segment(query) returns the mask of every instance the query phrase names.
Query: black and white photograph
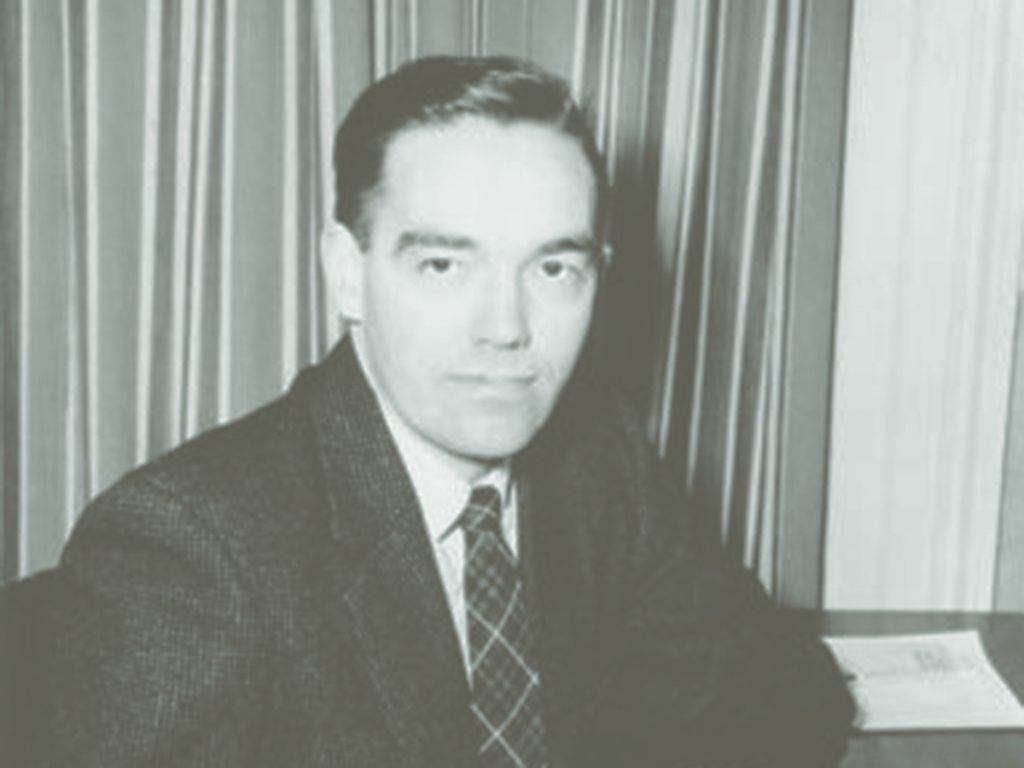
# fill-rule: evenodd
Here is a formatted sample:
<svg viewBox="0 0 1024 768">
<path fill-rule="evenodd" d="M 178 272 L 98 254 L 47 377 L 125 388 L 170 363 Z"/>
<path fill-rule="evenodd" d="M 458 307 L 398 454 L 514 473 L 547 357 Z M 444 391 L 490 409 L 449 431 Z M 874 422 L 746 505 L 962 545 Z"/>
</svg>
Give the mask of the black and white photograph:
<svg viewBox="0 0 1024 768">
<path fill-rule="evenodd" d="M 0 766 L 30 768 L 1005 768 L 1024 765 L 1024 8 L 1020 0 L 0 0 Z"/>
</svg>

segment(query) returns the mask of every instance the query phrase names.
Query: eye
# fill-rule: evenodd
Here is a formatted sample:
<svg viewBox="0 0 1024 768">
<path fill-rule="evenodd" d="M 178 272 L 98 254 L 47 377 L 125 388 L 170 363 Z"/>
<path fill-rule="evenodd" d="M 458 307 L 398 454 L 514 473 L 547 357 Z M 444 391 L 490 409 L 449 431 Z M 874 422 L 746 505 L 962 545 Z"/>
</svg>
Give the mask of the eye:
<svg viewBox="0 0 1024 768">
<path fill-rule="evenodd" d="M 544 257 L 538 263 L 539 274 L 544 280 L 557 283 L 569 283 L 582 281 L 588 274 L 588 263 L 586 255 L 573 252 L 567 252 Z"/>
<path fill-rule="evenodd" d="M 554 259 L 547 259 L 541 263 L 540 268 L 545 276 L 551 278 L 556 279 L 564 276 L 568 269 L 568 266 L 560 260 Z"/>
<path fill-rule="evenodd" d="M 474 273 L 474 258 L 472 253 L 440 247 L 422 247 L 405 253 L 405 266 L 411 276 L 434 288 L 451 288 L 460 285 Z"/>
<path fill-rule="evenodd" d="M 443 275 L 452 272 L 455 266 L 453 258 L 436 256 L 422 259 L 419 264 L 420 271 L 430 274 L 439 275 Z"/>
</svg>

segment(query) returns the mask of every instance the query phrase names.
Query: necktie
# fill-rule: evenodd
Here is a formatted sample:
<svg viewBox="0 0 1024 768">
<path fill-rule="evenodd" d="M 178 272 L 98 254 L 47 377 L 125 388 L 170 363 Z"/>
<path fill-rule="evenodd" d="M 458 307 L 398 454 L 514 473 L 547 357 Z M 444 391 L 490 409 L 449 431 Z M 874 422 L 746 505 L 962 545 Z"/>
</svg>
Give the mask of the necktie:
<svg viewBox="0 0 1024 768">
<path fill-rule="evenodd" d="M 501 497 L 493 486 L 481 486 L 474 489 L 460 519 L 465 535 L 465 560 L 464 583 L 469 641 L 473 713 L 478 723 L 479 755 L 483 766 L 514 766 L 518 768 L 537 768 L 546 765 L 539 682 L 535 658 L 531 620 L 516 562 L 502 535 L 500 520 Z"/>
</svg>

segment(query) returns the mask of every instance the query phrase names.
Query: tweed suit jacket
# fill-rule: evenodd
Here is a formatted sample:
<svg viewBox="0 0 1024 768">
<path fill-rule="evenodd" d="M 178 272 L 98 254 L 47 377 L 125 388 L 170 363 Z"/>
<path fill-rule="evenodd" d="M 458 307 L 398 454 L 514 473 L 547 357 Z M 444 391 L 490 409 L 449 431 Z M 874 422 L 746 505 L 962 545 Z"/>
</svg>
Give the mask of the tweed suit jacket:
<svg viewBox="0 0 1024 768">
<path fill-rule="evenodd" d="M 45 740 L 33 746 L 36 764 L 66 766 L 471 766 L 474 758 L 467 683 L 451 618 L 412 486 L 349 343 L 344 340 L 325 362 L 304 371 L 285 397 L 232 425 L 212 431 L 125 477 L 84 511 L 57 570 L 63 587 L 47 662 Z M 825 766 L 843 753 L 851 706 L 830 658 L 817 640 L 793 630 L 750 575 L 733 565 L 678 507 L 629 412 L 573 382 L 548 426 L 513 464 L 520 490 L 521 556 L 527 588 L 537 620 L 544 711 L 551 765 Z"/>
</svg>

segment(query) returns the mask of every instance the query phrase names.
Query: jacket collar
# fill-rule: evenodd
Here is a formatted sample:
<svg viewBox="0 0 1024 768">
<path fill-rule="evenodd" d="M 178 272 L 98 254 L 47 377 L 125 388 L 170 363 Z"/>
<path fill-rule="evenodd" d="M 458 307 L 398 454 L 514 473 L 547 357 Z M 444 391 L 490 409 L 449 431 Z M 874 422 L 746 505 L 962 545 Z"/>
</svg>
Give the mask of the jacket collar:
<svg viewBox="0 0 1024 768">
<path fill-rule="evenodd" d="M 366 667 L 379 695 L 389 726 L 412 766 L 460 765 L 470 761 L 472 728 L 468 686 L 454 628 L 415 492 L 349 341 L 344 339 L 312 375 L 307 396 L 308 408 L 317 442 L 327 494 L 334 555 L 325 561 L 323 577 L 331 632 L 353 632 L 364 654 Z"/>
</svg>

